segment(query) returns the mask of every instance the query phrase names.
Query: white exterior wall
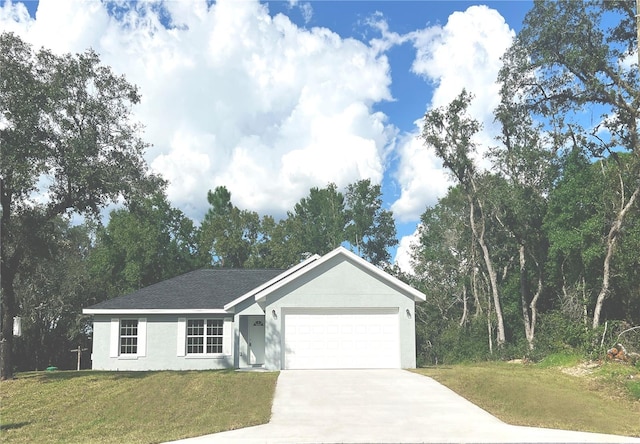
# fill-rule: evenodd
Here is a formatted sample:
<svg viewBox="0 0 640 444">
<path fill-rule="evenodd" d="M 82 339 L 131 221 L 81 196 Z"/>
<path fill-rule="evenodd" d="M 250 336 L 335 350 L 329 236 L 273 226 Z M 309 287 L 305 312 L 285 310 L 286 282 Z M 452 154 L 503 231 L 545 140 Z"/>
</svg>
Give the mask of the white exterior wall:
<svg viewBox="0 0 640 444">
<path fill-rule="evenodd" d="M 400 344 L 400 364 L 402 368 L 416 368 L 415 321 L 415 303 L 411 295 L 407 295 L 367 270 L 341 256 L 337 256 L 271 293 L 261 303 L 265 308 L 265 348 L 265 368 L 272 370 L 283 369 L 283 344 L 285 315 L 288 308 L 397 308 Z M 408 309 L 410 316 L 406 316 Z"/>
<path fill-rule="evenodd" d="M 233 336 L 234 326 L 229 324 L 229 337 L 224 338 L 228 343 L 229 354 L 220 357 L 216 356 L 178 356 L 178 318 L 197 319 L 224 319 L 218 315 L 125 315 L 120 316 L 94 315 L 93 334 L 92 369 L 97 370 L 144 371 L 153 370 L 200 370 L 234 368 Z M 124 319 L 146 319 L 146 345 L 145 356 L 133 357 L 124 356 L 116 357 L 110 357 L 111 337 L 111 322 L 113 318 Z M 232 314 L 223 318 L 231 319 Z"/>
</svg>

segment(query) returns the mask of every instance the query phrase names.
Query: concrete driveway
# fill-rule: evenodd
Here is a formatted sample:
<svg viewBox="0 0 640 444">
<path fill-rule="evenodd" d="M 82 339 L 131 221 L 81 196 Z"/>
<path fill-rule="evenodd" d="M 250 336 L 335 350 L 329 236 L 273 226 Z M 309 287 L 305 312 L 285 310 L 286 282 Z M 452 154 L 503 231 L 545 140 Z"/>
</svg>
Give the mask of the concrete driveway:
<svg viewBox="0 0 640 444">
<path fill-rule="evenodd" d="M 184 444 L 245 443 L 347 443 L 492 442 L 573 442 L 577 443 L 596 442 L 640 442 L 638 438 L 513 426 L 504 423 L 432 379 L 403 370 L 288 370 L 280 373 L 277 383 L 271 420 L 268 424 L 178 441 Z"/>
</svg>

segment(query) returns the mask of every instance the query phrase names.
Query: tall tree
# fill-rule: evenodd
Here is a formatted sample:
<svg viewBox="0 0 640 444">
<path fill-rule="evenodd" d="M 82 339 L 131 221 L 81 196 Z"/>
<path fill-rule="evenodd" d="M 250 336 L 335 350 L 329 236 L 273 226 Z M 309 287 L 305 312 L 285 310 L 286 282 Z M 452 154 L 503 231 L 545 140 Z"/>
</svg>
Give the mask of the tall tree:
<svg viewBox="0 0 640 444">
<path fill-rule="evenodd" d="M 372 184 L 370 179 L 364 179 L 348 185 L 345 196 L 346 210 L 346 216 L 350 220 L 346 228 L 346 239 L 353 246 L 360 255 L 375 265 L 388 264 L 390 260 L 390 254 L 388 249 L 398 244 L 395 225 L 392 212 L 382 208 L 381 186 L 377 184 Z"/>
<path fill-rule="evenodd" d="M 549 145 L 540 126 L 534 126 L 527 108 L 513 100 L 513 92 L 503 83 L 501 103 L 495 111 L 496 120 L 501 124 L 500 146 L 490 150 L 490 156 L 494 169 L 503 180 L 493 191 L 494 200 L 499 208 L 498 222 L 517 243 L 519 263 L 520 297 L 525 336 L 530 349 L 534 348 L 535 333 L 539 302 L 544 288 L 544 272 L 548 242 L 542 229 L 543 220 L 547 210 L 547 198 L 557 177 L 557 167 L 553 152 L 545 147 Z"/>
<path fill-rule="evenodd" d="M 345 240 L 345 227 L 348 221 L 345 209 L 345 201 L 344 196 L 337 188 L 335 184 L 331 183 L 325 188 L 311 188 L 308 196 L 301 199 L 294 207 L 293 212 L 288 212 L 288 226 L 291 230 L 293 246 L 301 255 L 308 254 L 324 254 L 339 246 Z"/>
<path fill-rule="evenodd" d="M 616 163 L 616 152 L 630 152 L 633 159 L 628 167 L 634 172 L 632 181 L 624 180 L 622 170 L 618 166 L 617 198 L 609 203 L 616 208 L 614 217 L 610 220 L 606 234 L 605 253 L 601 271 L 602 280 L 593 313 L 592 326 L 597 327 L 600 323 L 603 306 L 610 295 L 613 257 L 627 216 L 640 196 L 640 136 L 638 129 L 640 118 L 640 75 L 635 56 L 638 46 L 634 2 L 630 0 L 610 2 L 592 1 L 535 1 L 534 7 L 525 18 L 523 28 L 504 58 L 505 64 L 501 76 L 511 91 L 520 95 L 524 104 L 540 119 L 544 119 L 553 134 L 557 150 L 568 145 L 577 145 L 591 156 L 609 158 Z M 592 118 L 585 123 L 584 110 L 591 110 Z"/>
<path fill-rule="evenodd" d="M 2 210 L 0 231 L 2 307 L 0 350 L 0 379 L 13 377 L 12 346 L 13 342 L 12 323 L 17 311 L 14 283 L 21 273 L 27 272 L 28 257 L 44 253 L 35 245 L 42 237 L 50 236 L 50 222 L 59 216 L 75 212 L 91 217 L 98 216 L 101 207 L 121 197 L 129 198 L 161 186 L 160 180 L 149 175 L 143 156 L 146 145 L 140 137 L 140 126 L 131 121 L 131 106 L 140 100 L 137 88 L 100 63 L 99 57 L 92 51 L 74 55 L 57 56 L 44 49 L 37 52 L 12 33 L 1 33 L 0 38 L 0 71 L 3 77 L 0 92 L 0 111 L 5 124 L 0 131 L 2 154 L 0 166 L 0 197 Z M 33 237 L 34 227 L 40 227 L 41 237 Z"/>
<path fill-rule="evenodd" d="M 260 233 L 260 220 L 257 213 L 240 209 L 231 203 L 231 193 L 223 186 L 219 186 L 213 191 L 208 192 L 207 199 L 211 206 L 201 225 L 198 236 L 198 248 L 201 259 L 205 265 L 210 265 L 234 268 L 244 268 L 257 244 Z"/>
<path fill-rule="evenodd" d="M 105 292 L 104 297 L 109 298 L 121 295 L 192 270 L 198 267 L 196 252 L 195 231 L 192 221 L 179 210 L 171 207 L 163 192 L 131 203 L 126 207 L 110 212 L 108 225 L 97 229 L 95 246 L 90 255 L 91 270 L 96 279 L 101 282 L 100 286 Z"/>
<path fill-rule="evenodd" d="M 463 325 L 469 320 L 469 305 L 474 305 L 476 317 L 482 310 L 477 291 L 477 285 L 473 285 L 473 276 L 478 267 L 473 253 L 474 243 L 468 222 L 468 201 L 460 186 L 450 189 L 446 196 L 440 199 L 435 206 L 426 210 L 421 216 L 418 231 L 418 241 L 413 247 L 411 253 L 415 274 L 428 296 L 427 304 L 435 307 L 440 316 L 445 319 L 451 316 L 450 310 L 455 307 L 462 308 L 459 324 Z M 474 302 L 469 303 L 468 294 L 474 295 Z"/>
<path fill-rule="evenodd" d="M 468 116 L 467 110 L 472 98 L 470 94 L 464 90 L 448 106 L 431 110 L 425 116 L 424 124 L 421 137 L 424 141 L 426 147 L 433 149 L 454 178 L 465 192 L 469 205 L 469 214 L 470 226 L 475 239 L 480 247 L 489 278 L 497 322 L 497 335 L 496 339 L 498 346 L 502 346 L 506 341 L 506 337 L 499 290 L 497 274 L 486 239 L 488 219 L 485 213 L 484 204 L 479 192 L 478 186 L 479 174 L 473 159 L 476 148 L 473 138 L 480 129 L 480 123 Z"/>
</svg>

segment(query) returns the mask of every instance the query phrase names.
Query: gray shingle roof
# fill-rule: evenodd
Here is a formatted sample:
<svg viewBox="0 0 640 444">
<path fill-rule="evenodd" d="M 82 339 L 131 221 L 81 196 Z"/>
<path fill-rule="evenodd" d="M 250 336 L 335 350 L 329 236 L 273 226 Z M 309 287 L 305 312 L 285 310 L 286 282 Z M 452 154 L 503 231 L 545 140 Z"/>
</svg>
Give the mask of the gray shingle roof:
<svg viewBox="0 0 640 444">
<path fill-rule="evenodd" d="M 105 301 L 89 307 L 90 310 L 97 309 L 223 309 L 224 305 L 234 300 L 275 277 L 285 271 L 277 269 L 203 269 L 187 273 L 146 287 L 129 294 Z"/>
</svg>

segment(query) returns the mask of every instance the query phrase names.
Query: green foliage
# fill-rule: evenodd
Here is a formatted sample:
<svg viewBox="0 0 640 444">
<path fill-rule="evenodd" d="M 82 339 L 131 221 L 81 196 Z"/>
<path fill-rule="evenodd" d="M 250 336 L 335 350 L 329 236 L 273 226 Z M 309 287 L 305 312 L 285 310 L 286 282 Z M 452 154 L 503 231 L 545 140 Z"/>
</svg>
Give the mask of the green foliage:
<svg viewBox="0 0 640 444">
<path fill-rule="evenodd" d="M 259 216 L 254 212 L 239 209 L 231 203 L 231 194 L 224 186 L 216 187 L 215 192 L 209 191 L 206 197 L 211 206 L 206 215 L 198 233 L 198 253 L 202 264 L 206 266 L 216 266 L 232 268 L 241 268 L 245 266 L 258 242 L 261 228 Z"/>
<path fill-rule="evenodd" d="M 346 207 L 346 215 L 349 220 L 345 229 L 346 240 L 354 247 L 358 254 L 375 265 L 389 263 L 390 259 L 389 248 L 393 247 L 398 244 L 395 225 L 391 211 L 382 209 L 381 186 L 372 184 L 369 178 L 352 184 L 348 185 L 345 197 Z"/>
<path fill-rule="evenodd" d="M 382 209 L 380 185 L 372 184 L 368 178 L 347 186 L 346 195 L 339 191 L 336 185 L 331 183 L 324 188 L 311 188 L 308 195 L 299 201 L 283 220 L 277 221 L 270 215 L 260 217 L 257 213 L 239 209 L 231 203 L 231 193 L 224 187 L 219 187 L 208 195 L 211 208 L 205 217 L 198 234 L 198 253 L 203 264 L 230 267 L 261 267 L 286 268 L 295 265 L 313 254 L 324 254 L 345 243 L 375 265 L 387 265 L 390 259 L 388 248 L 397 244 L 395 225 L 391 211 Z"/>
<path fill-rule="evenodd" d="M 49 248 L 53 250 L 50 257 L 31 257 L 30 273 L 19 275 L 14 284 L 22 323 L 22 336 L 15 339 L 15 365 L 19 368 L 28 368 L 43 369 L 52 364 L 62 368 L 76 368 L 76 357 L 68 351 L 79 346 L 87 348 L 90 344 L 87 336 L 88 320 L 79 314 L 93 288 L 87 267 L 87 256 L 91 248 L 90 229 L 87 225 L 71 226 L 66 218 L 56 218 L 53 222 L 52 232 L 53 236 L 49 238 Z"/>
<path fill-rule="evenodd" d="M 344 240 L 347 221 L 345 210 L 344 195 L 338 191 L 336 184 L 330 184 L 325 188 L 311 188 L 308 197 L 303 198 L 294 206 L 294 210 L 288 214 L 294 245 L 301 249 L 300 254 L 324 254 L 339 246 Z"/>
<path fill-rule="evenodd" d="M 149 174 L 143 156 L 147 145 L 140 137 L 140 125 L 131 121 L 131 107 L 140 100 L 137 88 L 100 63 L 98 55 L 92 49 L 80 54 L 56 55 L 44 48 L 36 52 L 13 33 L 1 33 L 0 38 L 0 70 L 4 84 L 0 91 L 0 111 L 4 123 L 0 132 L 3 159 L 0 163 L 0 198 L 2 210 L 0 221 L 0 251 L 2 270 L 2 340 L 0 344 L 0 378 L 10 378 L 13 372 L 12 353 L 12 320 L 19 312 L 15 287 L 16 280 L 33 272 L 33 259 L 53 257 L 47 246 L 53 234 L 56 218 L 76 213 L 95 218 L 106 204 L 121 198 L 129 201 L 163 187 L 163 181 Z"/>
<path fill-rule="evenodd" d="M 559 311 L 549 311 L 541 315 L 539 330 L 536 339 L 536 356 L 544 356 L 548 354 L 572 352 L 584 355 L 590 350 L 594 334 L 589 326 L 582 322 L 573 320 Z"/>
<path fill-rule="evenodd" d="M 89 264 L 94 280 L 105 293 L 96 295 L 96 302 L 104 298 L 112 298 L 195 269 L 198 265 L 195 253 L 195 237 L 193 223 L 181 211 L 171 207 L 163 194 L 157 193 L 151 197 L 130 203 L 128 207 L 112 211 L 107 226 L 97 228 L 95 244 L 89 258 Z"/>
</svg>

